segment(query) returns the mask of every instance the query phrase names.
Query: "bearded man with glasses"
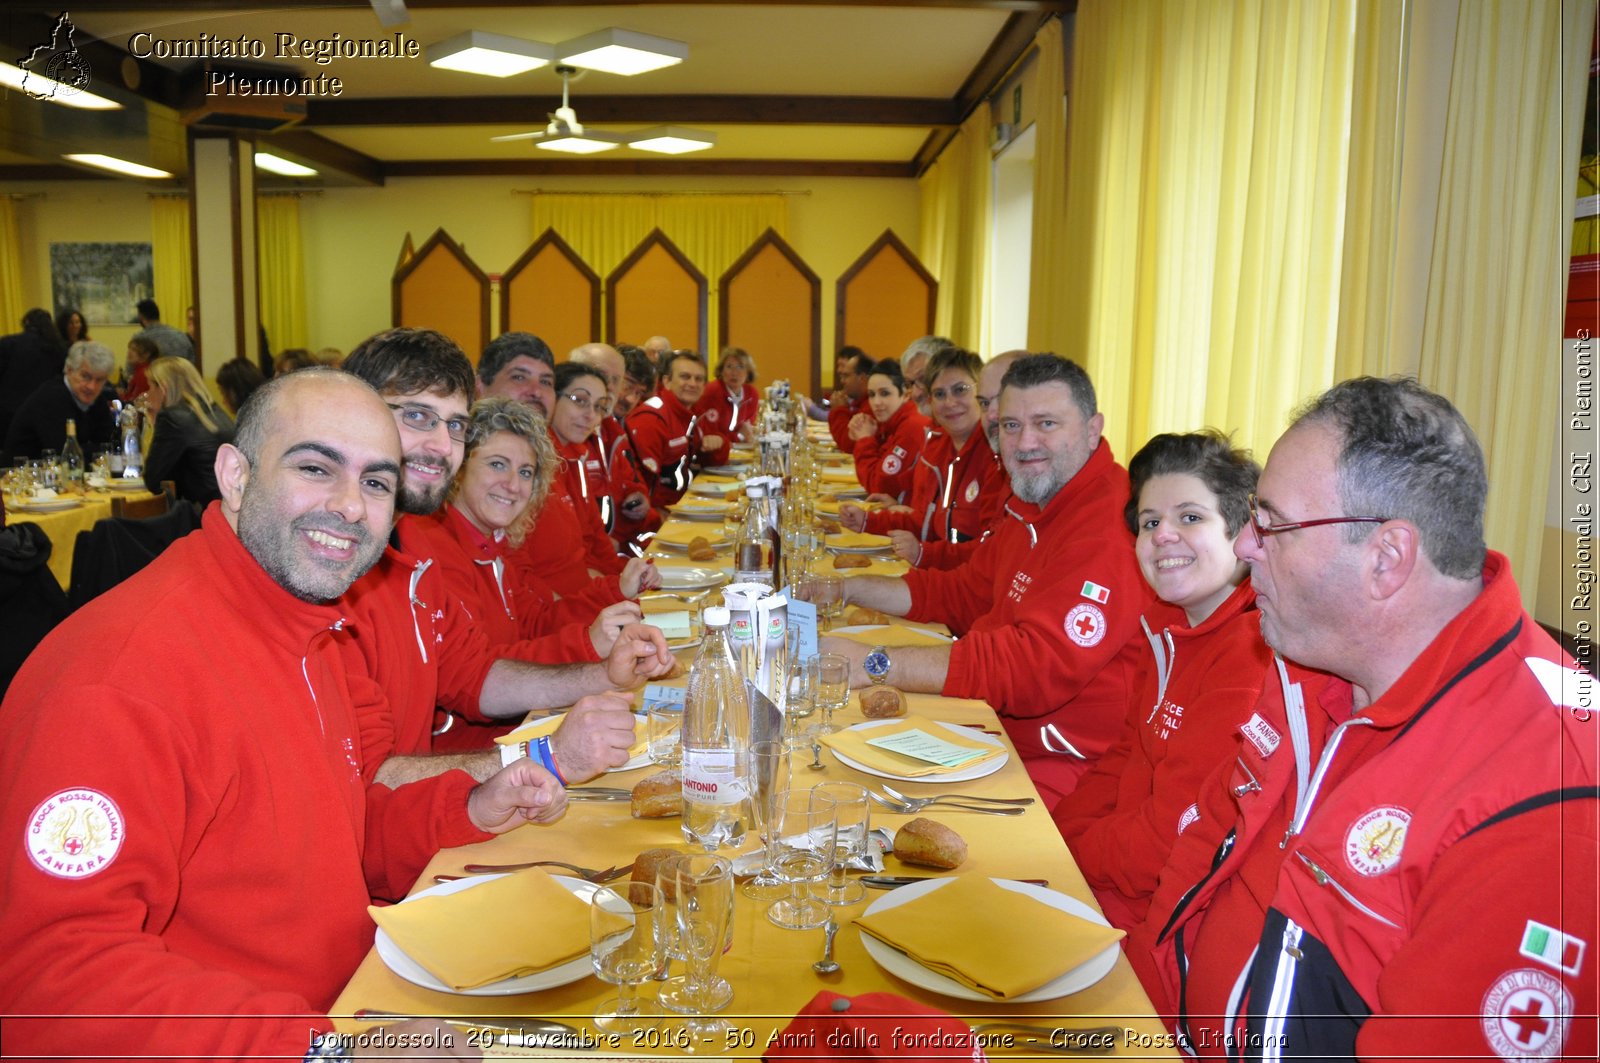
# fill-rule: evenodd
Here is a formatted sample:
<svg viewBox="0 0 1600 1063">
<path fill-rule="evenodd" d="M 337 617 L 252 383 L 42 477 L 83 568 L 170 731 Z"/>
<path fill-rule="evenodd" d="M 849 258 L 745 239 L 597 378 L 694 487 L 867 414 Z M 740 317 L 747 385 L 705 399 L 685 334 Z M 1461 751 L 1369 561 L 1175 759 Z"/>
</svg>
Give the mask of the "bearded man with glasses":
<svg viewBox="0 0 1600 1063">
<path fill-rule="evenodd" d="M 1598 754 L 1593 683 L 1524 610 L 1506 558 L 1483 543 L 1486 467 L 1477 440 L 1457 409 L 1413 380 L 1363 378 L 1342 383 L 1311 403 L 1274 447 L 1251 505 L 1255 534 L 1240 536 L 1234 550 L 1250 567 L 1265 640 L 1279 656 L 1276 672 L 1240 733 L 1238 755 L 1202 786 L 1196 822 L 1176 843 L 1147 918 L 1129 939 L 1127 952 L 1177 1005 L 1179 1034 L 1199 1053 L 1279 1058 L 1595 1058 Z"/>
</svg>

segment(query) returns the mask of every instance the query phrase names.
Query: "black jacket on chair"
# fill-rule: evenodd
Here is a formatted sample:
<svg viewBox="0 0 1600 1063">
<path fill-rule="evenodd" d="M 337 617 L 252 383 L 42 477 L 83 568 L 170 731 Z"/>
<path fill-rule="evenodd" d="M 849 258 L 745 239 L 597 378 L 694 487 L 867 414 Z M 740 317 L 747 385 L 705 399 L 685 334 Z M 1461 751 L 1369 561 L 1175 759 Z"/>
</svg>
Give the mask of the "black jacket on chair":
<svg viewBox="0 0 1600 1063">
<path fill-rule="evenodd" d="M 0 698 L 23 662 L 36 646 L 68 613 L 67 598 L 48 566 L 52 545 L 44 531 L 36 524 L 23 522 L 0 529 Z"/>
<path fill-rule="evenodd" d="M 74 610 L 143 569 L 173 542 L 201 526 L 201 513 L 198 507 L 179 501 L 166 514 L 142 520 L 110 518 L 98 521 L 91 530 L 79 532 L 75 543 L 69 592 L 69 605 Z"/>
</svg>

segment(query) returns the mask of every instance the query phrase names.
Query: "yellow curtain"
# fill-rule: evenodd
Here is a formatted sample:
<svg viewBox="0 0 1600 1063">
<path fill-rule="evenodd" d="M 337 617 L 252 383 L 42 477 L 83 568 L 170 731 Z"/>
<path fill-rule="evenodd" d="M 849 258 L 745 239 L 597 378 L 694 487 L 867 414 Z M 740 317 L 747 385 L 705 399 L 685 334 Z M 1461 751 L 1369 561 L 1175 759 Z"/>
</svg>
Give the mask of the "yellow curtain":
<svg viewBox="0 0 1600 1063">
<path fill-rule="evenodd" d="M 151 197 L 152 263 L 155 299 L 162 312 L 163 321 L 178 328 L 184 328 L 187 308 L 195 304 L 191 258 L 191 230 L 190 201 L 187 196 L 158 194 Z"/>
<path fill-rule="evenodd" d="M 1490 545 L 1509 554 L 1530 611 L 1535 599 L 1555 425 L 1548 412 L 1561 386 L 1560 357 L 1573 190 L 1595 13 L 1595 0 L 1483 0 L 1460 6 L 1418 379 L 1451 398 L 1478 432 L 1488 459 L 1491 490 L 1486 532 Z"/>
<path fill-rule="evenodd" d="M 977 108 L 918 183 L 922 199 L 922 249 L 924 264 L 939 282 L 935 311 L 935 332 L 971 350 L 992 354 L 988 349 L 988 269 L 991 210 L 992 154 L 989 148 L 991 121 L 987 100 Z"/>
<path fill-rule="evenodd" d="M 1051 19 L 1036 35 L 1035 155 L 1033 164 L 1032 229 L 1027 340 L 1030 351 L 1052 351 L 1081 358 L 1075 348 L 1068 345 L 1078 338 L 1065 316 L 1066 302 L 1062 297 L 1067 283 L 1068 259 L 1072 253 L 1067 224 L 1067 127 L 1063 30 L 1060 20 Z"/>
<path fill-rule="evenodd" d="M 16 330 L 28 308 L 24 303 L 22 282 L 23 266 L 16 200 L 0 193 L 0 332 L 12 332 Z"/>
<path fill-rule="evenodd" d="M 531 200 L 532 239 L 552 227 L 604 280 L 653 229 L 659 228 L 707 278 L 709 352 L 702 352 L 713 358 L 722 341 L 718 331 L 718 283 L 722 275 L 769 227 L 787 239 L 787 201 L 782 194 L 587 194 L 536 193 Z"/>
<path fill-rule="evenodd" d="M 257 234 L 258 290 L 260 318 L 273 351 L 296 347 L 308 347 L 305 298 L 304 269 L 298 196 L 265 194 L 257 197 Z"/>
</svg>

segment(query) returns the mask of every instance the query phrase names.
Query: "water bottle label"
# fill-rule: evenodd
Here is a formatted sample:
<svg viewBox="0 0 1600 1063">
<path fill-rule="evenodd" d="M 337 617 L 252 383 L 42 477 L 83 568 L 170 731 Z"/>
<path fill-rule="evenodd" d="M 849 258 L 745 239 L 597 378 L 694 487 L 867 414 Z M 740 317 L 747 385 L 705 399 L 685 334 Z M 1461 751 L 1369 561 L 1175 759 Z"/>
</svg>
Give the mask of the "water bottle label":
<svg viewBox="0 0 1600 1063">
<path fill-rule="evenodd" d="M 731 750 L 695 751 L 685 749 L 683 753 L 683 791 L 685 800 L 710 805 L 735 805 L 747 796 L 744 781 L 739 772 L 735 754 Z"/>
</svg>

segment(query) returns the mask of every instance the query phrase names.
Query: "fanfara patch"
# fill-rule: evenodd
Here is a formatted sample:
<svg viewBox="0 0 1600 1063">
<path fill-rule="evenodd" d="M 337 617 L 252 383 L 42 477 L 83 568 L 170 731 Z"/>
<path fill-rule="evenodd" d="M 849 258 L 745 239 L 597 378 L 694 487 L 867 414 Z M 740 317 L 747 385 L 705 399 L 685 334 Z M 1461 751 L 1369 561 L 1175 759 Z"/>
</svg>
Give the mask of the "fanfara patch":
<svg viewBox="0 0 1600 1063">
<path fill-rule="evenodd" d="M 1069 637 L 1079 646 L 1091 647 L 1101 642 L 1106 634 L 1106 620 L 1100 609 L 1095 605 L 1088 603 L 1081 603 L 1070 610 L 1065 616 L 1064 627 Z"/>
<path fill-rule="evenodd" d="M 964 493 L 964 501 L 969 504 L 975 501 L 978 496 L 981 487 L 976 479 L 968 483 Z"/>
<path fill-rule="evenodd" d="M 897 452 L 893 452 L 885 456 L 881 464 L 882 471 L 887 475 L 894 475 L 901 471 L 903 466 L 901 458 Z"/>
<path fill-rule="evenodd" d="M 1177 832 L 1180 836 L 1190 826 L 1200 818 L 1200 814 L 1197 803 L 1192 803 L 1184 811 L 1181 816 L 1178 825 Z"/>
<path fill-rule="evenodd" d="M 1501 976 L 1486 993 L 1480 1010 L 1482 1027 L 1489 1046 L 1504 1060 L 1531 1060 L 1559 1058 L 1566 1042 L 1573 1005 L 1571 996 L 1559 980 L 1546 972 L 1525 968 L 1510 971 Z"/>
<path fill-rule="evenodd" d="M 58 792 L 39 804 L 27 820 L 24 842 L 33 863 L 48 874 L 70 879 L 86 878 L 104 869 L 114 861 L 123 843 L 125 832 L 123 817 L 116 803 L 103 793 L 89 789 L 71 789 Z"/>
<path fill-rule="evenodd" d="M 1360 874 L 1370 877 L 1384 874 L 1399 863 L 1411 816 L 1408 810 L 1390 806 L 1380 806 L 1370 810 L 1355 820 L 1347 833 L 1345 852 L 1348 864 Z"/>
<path fill-rule="evenodd" d="M 1241 734 L 1255 747 L 1262 757 L 1270 757 L 1281 742 L 1281 735 L 1256 712 L 1240 729 Z"/>
</svg>

